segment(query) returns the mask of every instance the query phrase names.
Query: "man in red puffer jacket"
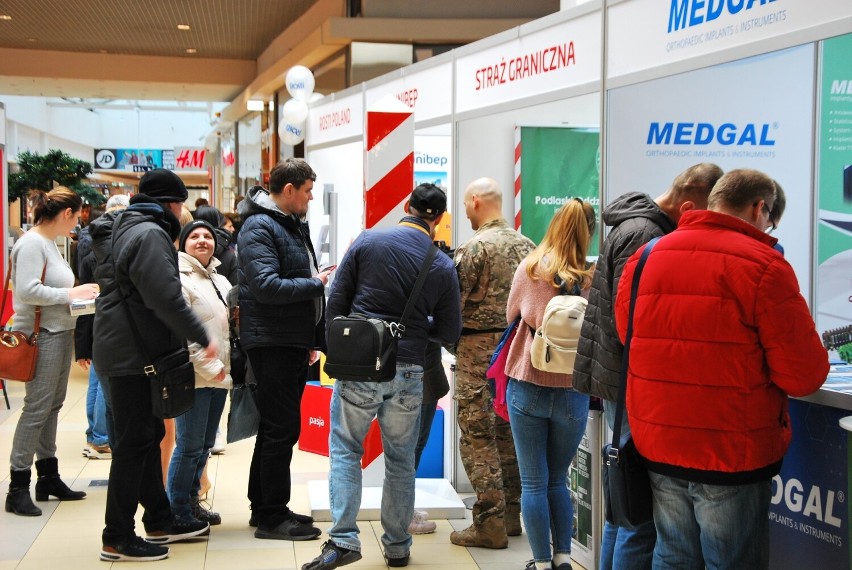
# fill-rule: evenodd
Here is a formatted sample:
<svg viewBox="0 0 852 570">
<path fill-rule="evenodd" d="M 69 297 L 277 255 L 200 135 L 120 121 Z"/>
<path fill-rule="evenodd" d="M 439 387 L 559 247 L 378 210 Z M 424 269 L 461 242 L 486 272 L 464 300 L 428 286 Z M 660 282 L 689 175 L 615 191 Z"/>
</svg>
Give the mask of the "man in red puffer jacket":
<svg viewBox="0 0 852 570">
<path fill-rule="evenodd" d="M 685 212 L 677 229 L 660 240 L 646 262 L 637 293 L 628 380 L 627 407 L 634 440 L 650 471 L 657 536 L 653 568 L 697 567 L 768 568 L 769 548 L 768 514 L 772 477 L 778 473 L 791 436 L 786 397 L 807 395 L 819 389 L 828 374 L 828 359 L 790 264 L 773 247 L 777 241 L 765 232 L 776 227 L 771 212 L 777 198 L 776 184 L 767 175 L 754 170 L 733 170 L 719 180 L 708 198 L 708 210 Z M 617 330 L 623 342 L 626 334 L 632 279 L 642 248 L 628 261 L 618 288 L 615 311 Z"/>
</svg>

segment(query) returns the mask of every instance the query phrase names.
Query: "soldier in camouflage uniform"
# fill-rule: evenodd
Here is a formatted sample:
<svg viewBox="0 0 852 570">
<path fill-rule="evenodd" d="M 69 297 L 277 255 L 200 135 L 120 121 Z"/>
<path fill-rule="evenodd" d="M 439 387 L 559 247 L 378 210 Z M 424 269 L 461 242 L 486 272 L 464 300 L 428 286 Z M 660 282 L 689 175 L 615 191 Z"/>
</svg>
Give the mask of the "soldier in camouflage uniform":
<svg viewBox="0 0 852 570">
<path fill-rule="evenodd" d="M 464 203 L 467 216 L 476 234 L 456 251 L 455 260 L 460 282 L 463 329 L 456 356 L 456 375 L 455 398 L 458 402 L 458 422 L 461 433 L 460 453 L 468 477 L 477 495 L 471 528 L 451 533 L 451 543 L 465 547 L 507 548 L 508 536 L 521 535 L 520 512 L 520 478 L 510 424 L 496 415 L 493 409 L 492 395 L 487 386 L 486 372 L 491 356 L 506 326 L 506 305 L 515 270 L 522 259 L 534 249 L 534 243 L 511 228 L 502 216 L 502 194 L 496 182 L 489 178 L 480 178 L 471 183 L 465 191 Z"/>
</svg>

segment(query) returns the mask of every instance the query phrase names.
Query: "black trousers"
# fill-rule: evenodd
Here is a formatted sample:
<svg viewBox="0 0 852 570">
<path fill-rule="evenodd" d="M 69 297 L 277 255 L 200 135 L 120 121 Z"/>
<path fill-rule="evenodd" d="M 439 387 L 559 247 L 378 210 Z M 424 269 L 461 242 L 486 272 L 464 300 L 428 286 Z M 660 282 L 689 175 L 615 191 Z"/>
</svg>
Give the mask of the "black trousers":
<svg viewBox="0 0 852 570">
<path fill-rule="evenodd" d="M 173 519 L 169 501 L 163 485 L 163 476 L 160 455 L 160 444 L 165 432 L 163 421 L 153 416 L 151 409 L 150 380 L 143 375 L 108 377 L 114 424 L 113 444 L 105 516 L 105 526 L 102 537 L 104 546 L 114 546 L 122 544 L 135 536 L 135 516 L 137 505 L 141 503 L 145 510 L 142 520 L 147 531 L 154 531 L 168 527 Z"/>
<path fill-rule="evenodd" d="M 291 497 L 291 479 L 290 466 L 294 447 L 298 441 L 300 430 L 300 405 L 307 378 L 309 351 L 303 348 L 283 347 L 261 347 L 247 350 L 248 357 L 257 382 L 256 400 L 260 417 L 260 422 L 250 469 L 248 489 L 248 498 L 260 525 L 271 527 L 277 526 L 289 516 L 288 504 Z"/>
</svg>

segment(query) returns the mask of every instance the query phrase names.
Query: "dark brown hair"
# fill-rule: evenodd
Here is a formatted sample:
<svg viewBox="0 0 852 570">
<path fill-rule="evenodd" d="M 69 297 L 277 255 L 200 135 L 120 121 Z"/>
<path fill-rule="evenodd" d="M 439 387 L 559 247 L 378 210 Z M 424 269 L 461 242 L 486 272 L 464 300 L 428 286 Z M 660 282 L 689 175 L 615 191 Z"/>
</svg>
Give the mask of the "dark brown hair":
<svg viewBox="0 0 852 570">
<path fill-rule="evenodd" d="M 30 204 L 33 209 L 33 219 L 35 226 L 46 220 L 52 220 L 67 208 L 71 208 L 73 212 L 80 212 L 82 208 L 82 199 L 78 194 L 68 188 L 60 185 L 49 192 L 45 192 L 40 190 L 32 190 L 29 195 Z"/>
<path fill-rule="evenodd" d="M 760 171 L 749 169 L 737 169 L 729 172 L 719 179 L 709 197 L 708 202 L 710 209 L 729 208 L 735 210 L 739 210 L 752 204 L 757 204 L 762 198 L 771 212 L 777 196 L 777 185 L 770 177 Z"/>
<path fill-rule="evenodd" d="M 316 174 L 305 160 L 298 158 L 286 158 L 277 164 L 270 172 L 269 187 L 270 194 L 279 194 L 288 183 L 292 184 L 297 190 L 308 180 L 316 181 Z"/>
</svg>

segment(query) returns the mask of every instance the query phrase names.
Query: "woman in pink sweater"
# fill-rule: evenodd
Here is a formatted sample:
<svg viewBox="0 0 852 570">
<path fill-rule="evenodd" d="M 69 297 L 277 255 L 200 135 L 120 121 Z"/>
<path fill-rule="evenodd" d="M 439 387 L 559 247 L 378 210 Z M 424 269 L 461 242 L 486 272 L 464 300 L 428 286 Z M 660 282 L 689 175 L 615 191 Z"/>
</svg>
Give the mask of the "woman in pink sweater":
<svg viewBox="0 0 852 570">
<path fill-rule="evenodd" d="M 570 557 L 574 506 L 566 482 L 568 470 L 585 430 L 589 406 L 589 396 L 572 390 L 572 375 L 541 371 L 531 365 L 530 352 L 534 331 L 541 326 L 545 308 L 549 300 L 563 291 L 576 291 L 575 285 L 587 296 L 592 272 L 587 266 L 585 258 L 595 223 L 595 212 L 590 204 L 575 198 L 569 201 L 556 212 L 541 243 L 517 268 L 507 304 L 507 319 L 509 323 L 521 316 L 520 326 L 509 351 L 505 374 L 510 377 L 507 392 L 507 403 L 520 471 L 522 488 L 521 511 L 534 559 L 526 566 L 527 570 L 571 570 Z"/>
</svg>

